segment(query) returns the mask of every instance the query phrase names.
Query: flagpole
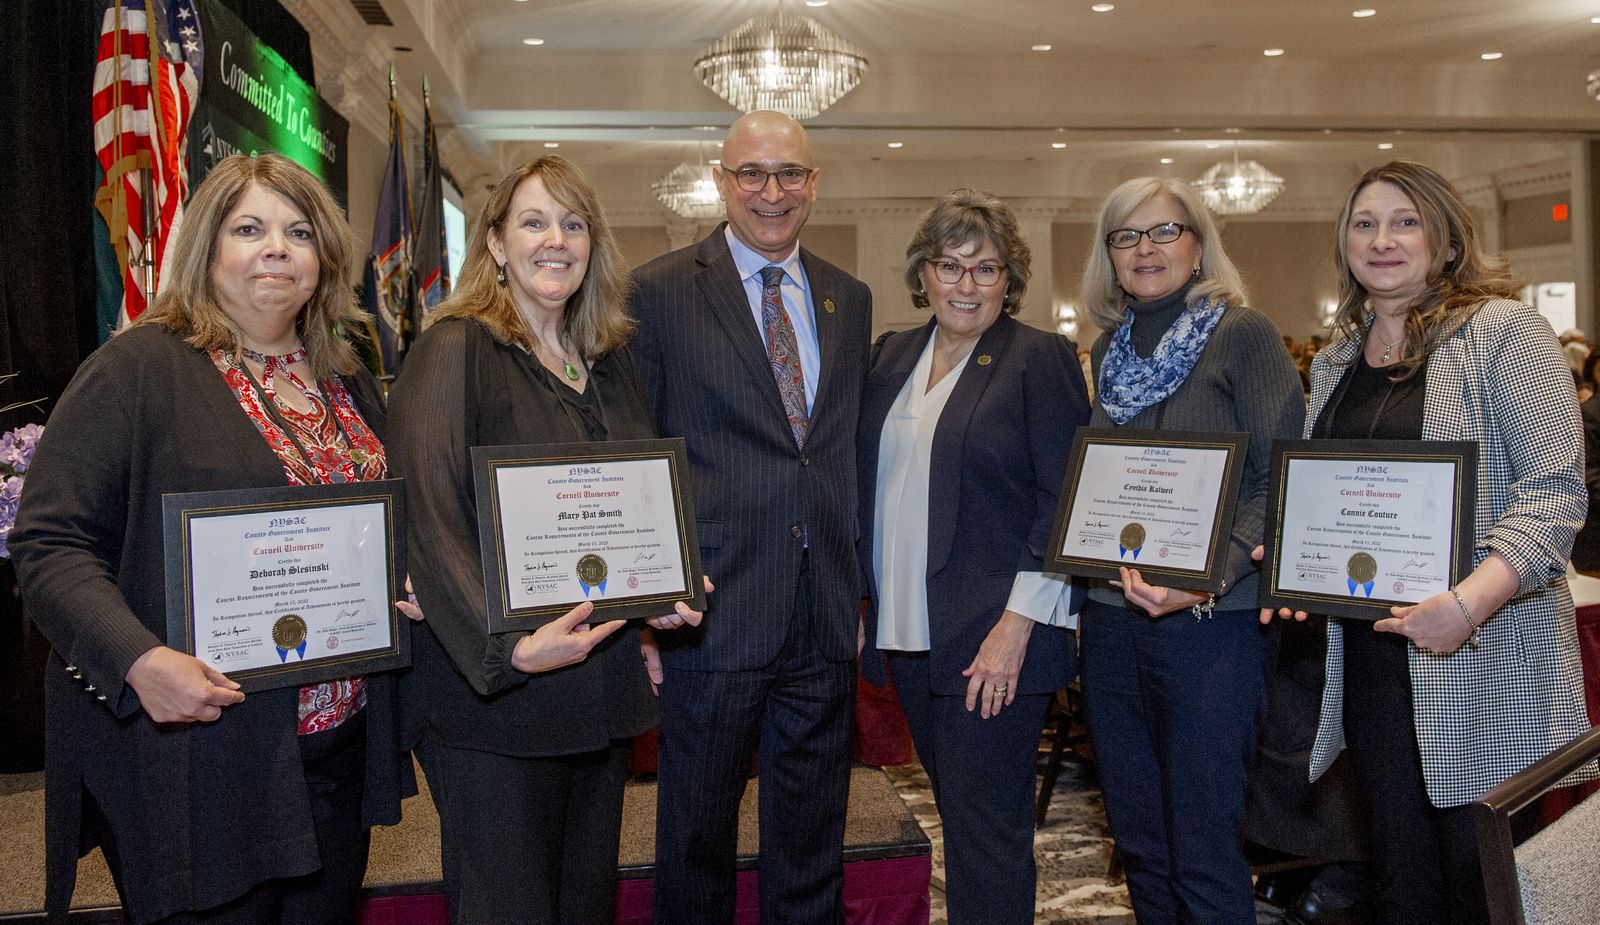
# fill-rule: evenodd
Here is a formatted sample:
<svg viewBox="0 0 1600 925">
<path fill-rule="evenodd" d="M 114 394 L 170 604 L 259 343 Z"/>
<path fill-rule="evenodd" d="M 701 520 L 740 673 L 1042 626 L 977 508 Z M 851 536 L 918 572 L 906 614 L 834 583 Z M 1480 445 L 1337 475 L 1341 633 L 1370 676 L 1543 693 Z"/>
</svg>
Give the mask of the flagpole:
<svg viewBox="0 0 1600 925">
<path fill-rule="evenodd" d="M 147 307 L 154 302 L 157 287 L 155 255 L 161 251 L 158 239 L 162 233 L 156 213 L 155 192 L 153 181 L 157 167 L 155 161 L 166 148 L 165 125 L 162 113 L 162 101 L 160 71 L 161 37 L 154 0 L 145 0 L 146 28 L 148 51 L 148 88 L 150 111 L 150 132 L 152 143 L 150 166 L 140 171 L 141 199 L 144 227 L 140 265 L 144 288 L 144 300 Z"/>
</svg>

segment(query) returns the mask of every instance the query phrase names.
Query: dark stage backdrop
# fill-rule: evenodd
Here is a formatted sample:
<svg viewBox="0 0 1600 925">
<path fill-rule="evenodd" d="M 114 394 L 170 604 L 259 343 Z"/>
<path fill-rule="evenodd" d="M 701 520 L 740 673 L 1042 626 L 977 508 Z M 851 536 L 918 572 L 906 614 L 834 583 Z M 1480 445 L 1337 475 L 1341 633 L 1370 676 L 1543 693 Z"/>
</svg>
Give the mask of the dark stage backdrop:
<svg viewBox="0 0 1600 925">
<path fill-rule="evenodd" d="M 0 406 L 14 399 L 47 398 L 42 410 L 24 409 L 0 416 L 0 429 L 43 419 L 53 399 L 61 393 L 79 364 L 98 343 L 95 328 L 95 270 L 92 246 L 96 162 L 90 111 L 96 45 L 104 3 L 100 0 L 3 0 L 11 47 L 0 59 L 0 86 L 7 88 L 0 111 L 0 141 L 6 152 L 0 175 L 0 363 L 0 373 L 15 371 L 21 375 L 0 389 Z M 309 82 L 314 80 L 309 35 L 276 0 L 219 0 Z"/>
</svg>

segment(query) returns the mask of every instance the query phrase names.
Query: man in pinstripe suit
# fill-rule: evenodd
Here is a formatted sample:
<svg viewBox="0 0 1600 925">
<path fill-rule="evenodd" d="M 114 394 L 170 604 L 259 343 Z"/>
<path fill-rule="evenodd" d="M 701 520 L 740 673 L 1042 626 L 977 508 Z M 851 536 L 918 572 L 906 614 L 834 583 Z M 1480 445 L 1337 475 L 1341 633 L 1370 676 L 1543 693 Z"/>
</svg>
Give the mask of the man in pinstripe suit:
<svg viewBox="0 0 1600 925">
<path fill-rule="evenodd" d="M 814 202 L 819 175 L 805 131 L 795 120 L 774 112 L 753 112 L 735 121 L 724 144 L 717 182 L 728 220 L 696 245 L 663 256 L 638 270 L 632 308 L 640 323 L 631 347 L 662 436 L 682 436 L 687 442 L 705 571 L 716 584 L 702 626 L 662 638 L 659 671 L 662 714 L 654 912 L 659 923 L 732 922 L 737 816 L 753 750 L 760 755 L 760 904 L 763 923 L 842 923 L 842 849 L 859 619 L 854 435 L 868 363 L 871 294 L 865 285 L 799 247 L 799 236 Z"/>
</svg>

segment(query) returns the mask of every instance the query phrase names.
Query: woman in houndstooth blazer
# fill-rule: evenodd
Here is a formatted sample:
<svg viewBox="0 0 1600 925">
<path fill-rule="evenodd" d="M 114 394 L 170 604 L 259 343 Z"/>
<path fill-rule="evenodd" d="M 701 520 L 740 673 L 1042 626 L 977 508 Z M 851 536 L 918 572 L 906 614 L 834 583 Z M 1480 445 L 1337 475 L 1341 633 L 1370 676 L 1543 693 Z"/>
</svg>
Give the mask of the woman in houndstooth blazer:
<svg viewBox="0 0 1600 925">
<path fill-rule="evenodd" d="M 1370 170 L 1352 189 L 1339 220 L 1336 253 L 1342 297 L 1333 323 L 1341 336 L 1314 360 L 1307 437 L 1475 441 L 1479 448 L 1474 570 L 1455 587 L 1374 623 L 1328 620 L 1327 680 L 1310 770 L 1316 780 L 1346 747 L 1366 799 L 1380 922 L 1487 922 L 1471 819 L 1466 803 L 1586 729 L 1573 604 L 1564 575 L 1572 540 L 1586 509 L 1581 432 L 1572 381 L 1549 323 L 1518 300 L 1502 262 L 1482 254 L 1474 221 L 1457 192 L 1435 171 L 1417 164 L 1399 161 Z"/>
</svg>

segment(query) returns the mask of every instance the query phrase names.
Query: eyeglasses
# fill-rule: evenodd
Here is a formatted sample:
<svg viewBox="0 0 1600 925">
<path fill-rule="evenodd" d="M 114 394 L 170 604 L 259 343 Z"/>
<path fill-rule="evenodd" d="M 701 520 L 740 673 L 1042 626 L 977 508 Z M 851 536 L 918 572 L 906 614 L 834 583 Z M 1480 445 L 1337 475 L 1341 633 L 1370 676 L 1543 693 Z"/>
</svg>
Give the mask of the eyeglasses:
<svg viewBox="0 0 1600 925">
<path fill-rule="evenodd" d="M 1173 242 L 1180 238 L 1185 231 L 1193 232 L 1193 228 L 1177 222 L 1168 222 L 1144 230 L 1126 229 L 1113 230 L 1106 235 L 1105 242 L 1110 248 L 1123 249 L 1136 247 L 1141 237 L 1148 237 L 1152 243 L 1164 244 Z"/>
<path fill-rule="evenodd" d="M 765 189 L 770 178 L 776 178 L 780 189 L 787 191 L 798 191 L 804 188 L 815 168 L 790 166 L 777 171 L 767 171 L 752 167 L 744 167 L 736 170 L 723 166 L 722 170 L 735 178 L 738 186 L 746 192 L 759 192 Z"/>
<path fill-rule="evenodd" d="M 937 279 L 947 285 L 958 285 L 966 274 L 970 274 L 975 285 L 982 287 L 988 287 L 998 284 L 1005 271 L 1005 267 L 988 264 L 983 264 L 968 268 L 957 262 L 950 260 L 930 261 Z"/>
</svg>

